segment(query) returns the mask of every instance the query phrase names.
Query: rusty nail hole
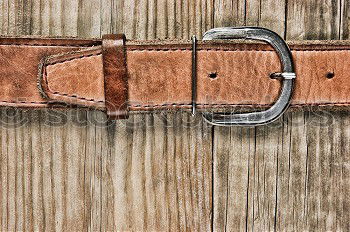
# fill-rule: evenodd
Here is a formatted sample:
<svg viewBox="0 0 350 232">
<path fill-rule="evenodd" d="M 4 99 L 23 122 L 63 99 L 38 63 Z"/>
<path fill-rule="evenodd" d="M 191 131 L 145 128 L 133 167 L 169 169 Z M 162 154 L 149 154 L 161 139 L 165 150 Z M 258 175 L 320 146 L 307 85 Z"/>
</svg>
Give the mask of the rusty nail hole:
<svg viewBox="0 0 350 232">
<path fill-rule="evenodd" d="M 209 73 L 209 77 L 212 79 L 218 78 L 217 77 L 217 72 L 211 72 L 213 73 Z"/>
<path fill-rule="evenodd" d="M 336 75 L 332 72 L 328 72 L 326 75 L 326 78 L 331 79 Z"/>
</svg>

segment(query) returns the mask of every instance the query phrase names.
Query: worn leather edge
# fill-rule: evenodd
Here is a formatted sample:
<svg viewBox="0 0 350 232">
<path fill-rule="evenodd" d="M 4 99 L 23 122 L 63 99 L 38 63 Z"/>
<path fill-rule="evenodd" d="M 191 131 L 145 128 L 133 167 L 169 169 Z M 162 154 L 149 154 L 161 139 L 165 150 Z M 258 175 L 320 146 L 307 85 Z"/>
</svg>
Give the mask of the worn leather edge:
<svg viewBox="0 0 350 232">
<path fill-rule="evenodd" d="M 98 109 L 104 109 L 105 107 L 104 101 L 100 101 L 95 99 L 88 99 L 84 97 L 76 95 L 71 95 L 66 93 L 53 90 L 49 87 L 49 81 L 46 74 L 46 70 L 47 66 L 48 66 L 84 58 L 84 57 L 88 57 L 102 54 L 101 47 L 99 46 L 95 48 L 84 49 L 77 51 L 55 55 L 50 56 L 43 58 L 39 65 L 38 80 L 38 89 L 43 98 L 52 103 L 64 103 L 74 105 L 78 105 L 88 107 L 92 107 Z"/>
</svg>

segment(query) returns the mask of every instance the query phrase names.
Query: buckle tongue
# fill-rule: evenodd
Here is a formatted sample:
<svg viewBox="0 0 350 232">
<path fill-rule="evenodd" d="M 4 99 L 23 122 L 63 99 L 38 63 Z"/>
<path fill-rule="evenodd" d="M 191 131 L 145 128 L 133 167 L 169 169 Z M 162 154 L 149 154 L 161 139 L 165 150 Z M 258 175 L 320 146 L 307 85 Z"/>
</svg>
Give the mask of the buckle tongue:
<svg viewBox="0 0 350 232">
<path fill-rule="evenodd" d="M 264 28 L 254 27 L 243 27 L 239 28 L 227 27 L 215 28 L 208 31 L 203 35 L 203 40 L 228 39 L 247 39 L 263 41 L 269 43 L 276 51 L 279 56 L 282 66 L 282 72 L 273 74 L 271 77 L 281 79 L 282 83 L 281 92 L 277 101 L 268 109 L 263 111 L 237 114 L 233 113 L 229 114 L 221 113 L 203 113 L 203 117 L 209 124 L 220 126 L 233 126 L 237 125 L 248 126 L 252 126 L 263 125 L 274 121 L 280 117 L 285 112 L 289 105 L 292 96 L 294 83 L 296 76 L 294 69 L 291 52 L 288 46 L 285 42 L 279 35 L 272 31 Z"/>
</svg>

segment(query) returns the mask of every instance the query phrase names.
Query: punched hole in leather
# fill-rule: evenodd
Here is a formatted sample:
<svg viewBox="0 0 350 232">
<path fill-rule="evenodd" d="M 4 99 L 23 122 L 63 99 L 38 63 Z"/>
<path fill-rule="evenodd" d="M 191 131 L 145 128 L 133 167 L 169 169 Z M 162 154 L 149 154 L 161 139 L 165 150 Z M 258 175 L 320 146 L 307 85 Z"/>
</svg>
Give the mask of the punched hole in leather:
<svg viewBox="0 0 350 232">
<path fill-rule="evenodd" d="M 124 119 L 128 117 L 127 100 L 128 102 L 128 86 L 127 75 L 126 56 L 125 41 L 126 39 L 124 34 L 107 34 L 102 37 L 102 55 L 103 67 L 104 79 L 105 101 L 105 105 L 107 114 L 110 119 Z"/>
</svg>

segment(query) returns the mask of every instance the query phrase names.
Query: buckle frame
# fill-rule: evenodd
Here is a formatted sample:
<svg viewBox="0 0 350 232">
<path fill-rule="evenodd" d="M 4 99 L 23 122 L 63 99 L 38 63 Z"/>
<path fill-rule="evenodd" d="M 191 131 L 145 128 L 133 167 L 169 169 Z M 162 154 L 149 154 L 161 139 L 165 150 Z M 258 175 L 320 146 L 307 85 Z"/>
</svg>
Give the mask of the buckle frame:
<svg viewBox="0 0 350 232">
<path fill-rule="evenodd" d="M 285 41 L 276 33 L 266 28 L 254 27 L 223 27 L 221 28 L 215 28 L 208 31 L 203 35 L 203 40 L 228 39 L 246 39 L 262 41 L 266 42 L 274 48 L 280 59 L 282 66 L 282 73 L 278 73 L 278 79 L 281 79 L 282 83 L 281 92 L 279 97 L 275 103 L 268 109 L 263 111 L 246 113 L 237 113 L 239 114 L 232 113 L 228 114 L 222 113 L 209 113 L 207 112 L 202 114 L 203 118 L 210 124 L 218 126 L 254 126 L 267 124 L 276 120 L 286 111 L 290 103 L 290 100 L 292 96 L 296 75 L 294 69 L 293 61 L 291 52 Z"/>
</svg>

